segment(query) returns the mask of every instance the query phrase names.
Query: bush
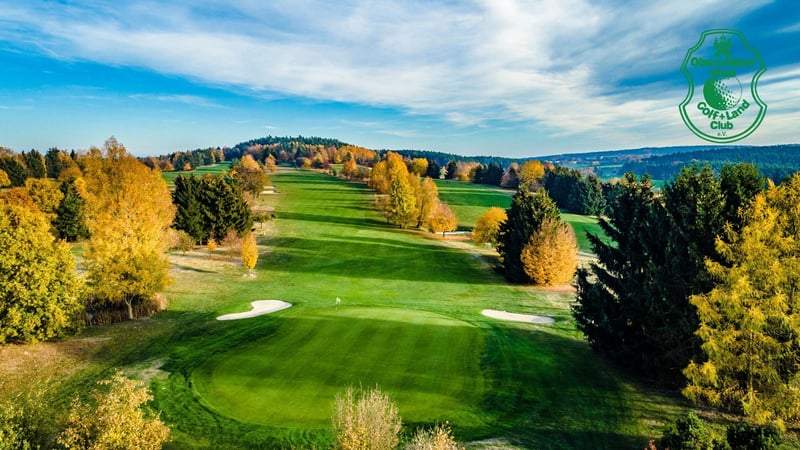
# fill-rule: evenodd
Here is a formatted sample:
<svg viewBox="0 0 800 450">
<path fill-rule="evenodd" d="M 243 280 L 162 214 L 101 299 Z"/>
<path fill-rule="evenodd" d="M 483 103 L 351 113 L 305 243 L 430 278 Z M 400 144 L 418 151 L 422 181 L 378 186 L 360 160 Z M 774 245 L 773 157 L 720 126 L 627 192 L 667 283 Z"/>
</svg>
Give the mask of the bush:
<svg viewBox="0 0 800 450">
<path fill-rule="evenodd" d="M 674 424 L 666 429 L 663 436 L 661 446 L 673 450 L 720 450 L 728 448 L 726 444 L 715 436 L 707 427 L 705 423 L 692 412 L 689 412 L 685 418 L 678 418 Z"/>
<path fill-rule="evenodd" d="M 780 429 L 774 426 L 759 426 L 746 423 L 731 424 L 727 429 L 727 439 L 728 443 L 733 450 L 769 450 L 777 448 L 782 439 L 782 434 Z"/>
<path fill-rule="evenodd" d="M 332 420 L 334 429 L 336 433 L 337 448 L 345 450 L 367 449 L 374 450 L 387 450 L 395 448 L 399 442 L 399 433 L 402 425 L 396 405 L 377 386 L 373 389 L 366 391 L 349 387 L 343 393 L 336 396 Z"/>
<path fill-rule="evenodd" d="M 57 437 L 57 443 L 67 449 L 122 450 L 128 449 L 147 450 L 158 450 L 169 439 L 170 429 L 157 417 L 142 407 L 153 398 L 140 382 L 130 380 L 117 371 L 112 378 L 97 383 L 105 387 L 92 393 L 93 401 L 88 403 L 75 399 L 67 421 L 67 428 Z"/>
<path fill-rule="evenodd" d="M 406 450 L 463 450 L 456 442 L 448 423 L 437 425 L 430 429 L 418 429 L 412 439 L 405 447 Z"/>
</svg>

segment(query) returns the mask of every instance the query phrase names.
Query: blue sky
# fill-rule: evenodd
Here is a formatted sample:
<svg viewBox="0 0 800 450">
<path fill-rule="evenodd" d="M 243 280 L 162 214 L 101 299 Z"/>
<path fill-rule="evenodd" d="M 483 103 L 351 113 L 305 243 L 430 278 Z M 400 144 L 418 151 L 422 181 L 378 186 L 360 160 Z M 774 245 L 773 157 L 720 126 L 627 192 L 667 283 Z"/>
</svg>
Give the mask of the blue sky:
<svg viewBox="0 0 800 450">
<path fill-rule="evenodd" d="M 760 53 L 768 69 L 759 82 L 759 94 L 769 107 L 760 128 L 739 144 L 800 143 L 800 3 L 794 0 L 741 2 L 700 0 L 674 1 L 567 0 L 399 1 L 234 0 L 226 1 L 0 1 L 0 145 L 17 151 L 49 148 L 82 149 L 101 145 L 112 134 L 136 155 L 162 154 L 178 150 L 230 145 L 267 134 L 333 137 L 370 148 L 423 149 L 472 155 L 489 154 L 515 157 L 652 146 L 705 144 L 682 123 L 677 107 L 687 93 L 687 82 L 679 70 L 686 52 L 707 28 L 739 28 Z"/>
</svg>

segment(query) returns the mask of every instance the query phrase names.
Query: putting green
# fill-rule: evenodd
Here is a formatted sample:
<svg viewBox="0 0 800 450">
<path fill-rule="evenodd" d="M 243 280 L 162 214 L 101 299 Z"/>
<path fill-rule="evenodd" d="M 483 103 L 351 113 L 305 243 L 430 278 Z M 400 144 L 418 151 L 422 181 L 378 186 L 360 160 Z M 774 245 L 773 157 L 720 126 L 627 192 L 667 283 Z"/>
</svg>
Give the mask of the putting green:
<svg viewBox="0 0 800 450">
<path fill-rule="evenodd" d="M 430 422 L 475 412 L 485 392 L 484 378 L 480 368 L 480 358 L 484 348 L 483 332 L 473 325 L 438 314 L 408 309 L 391 308 L 341 307 L 285 315 L 278 319 L 282 322 L 276 333 L 229 350 L 195 370 L 192 377 L 195 388 L 206 404 L 220 413 L 239 420 L 280 427 L 330 427 L 330 414 L 335 395 L 349 385 L 371 387 L 377 384 L 397 403 L 402 418 L 407 422 Z"/>
</svg>

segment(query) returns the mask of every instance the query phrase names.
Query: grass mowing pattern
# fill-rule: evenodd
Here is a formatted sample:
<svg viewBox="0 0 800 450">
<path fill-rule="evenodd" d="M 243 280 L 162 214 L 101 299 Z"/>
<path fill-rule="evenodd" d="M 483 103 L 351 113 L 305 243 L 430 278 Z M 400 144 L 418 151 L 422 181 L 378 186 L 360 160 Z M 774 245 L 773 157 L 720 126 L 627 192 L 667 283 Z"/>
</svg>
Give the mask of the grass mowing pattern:
<svg viewBox="0 0 800 450">
<path fill-rule="evenodd" d="M 236 420 L 209 407 L 192 382 L 204 372 L 251 345 L 275 351 L 291 351 L 268 346 L 301 320 L 321 320 L 334 308 L 336 296 L 342 298 L 342 309 L 371 311 L 388 309 L 413 312 L 408 327 L 422 318 L 446 316 L 456 323 L 469 323 L 481 339 L 480 370 L 484 396 L 463 401 L 478 407 L 447 415 L 456 436 L 462 442 L 490 438 L 504 438 L 524 448 L 643 448 L 650 438 L 658 437 L 664 425 L 681 413 L 682 403 L 671 397 L 633 385 L 590 350 L 573 325 L 569 310 L 575 294 L 510 285 L 463 250 L 450 248 L 424 234 L 391 228 L 371 204 L 372 194 L 361 185 L 347 183 L 319 174 L 301 171 L 283 171 L 273 177 L 280 194 L 260 197 L 258 201 L 276 207 L 277 220 L 270 223 L 271 234 L 259 238 L 261 256 L 254 280 L 241 277 L 246 271 L 236 264 L 210 261 L 204 248 L 185 256 L 175 255 L 175 281 L 167 293 L 170 309 L 150 319 L 85 329 L 77 338 L 54 344 L 54 353 L 63 355 L 65 367 L 57 371 L 59 383 L 52 395 L 53 417 L 63 416 L 73 395 L 86 396 L 98 381 L 120 368 L 134 378 L 150 380 L 154 406 L 172 429 L 173 440 L 166 449 L 330 448 L 333 437 L 329 424 L 285 427 Z M 296 306 L 275 314 L 246 320 L 217 322 L 217 315 L 248 310 L 250 301 L 270 298 L 290 301 Z M 557 323 L 545 326 L 496 321 L 479 315 L 484 308 L 553 316 Z M 39 365 L 28 364 L 28 376 L 2 374 L 0 380 L 22 380 L 16 385 L 5 384 L 0 396 L 26 390 L 32 378 L 44 376 Z M 313 389 L 344 389 L 336 385 L 351 372 L 345 360 L 338 367 L 342 377 L 331 382 L 321 376 L 301 394 L 308 397 Z M 426 415 L 410 410 L 403 391 L 422 396 L 410 385 L 386 392 L 401 401 L 400 415 L 407 419 Z M 445 353 L 445 357 L 464 357 L 465 376 L 475 372 L 467 363 L 475 356 Z M 447 391 L 456 392 L 463 381 L 454 378 Z M 141 368 L 160 368 L 153 379 Z M 22 372 L 20 364 L 11 364 L 11 371 Z M 435 393 L 428 392 L 427 400 L 436 401 Z M 29 346 L 4 352 L 29 351 Z M 384 351 L 395 350 L 390 341 Z M 319 400 L 331 405 L 334 398 Z"/>
<path fill-rule="evenodd" d="M 329 425 L 332 400 L 345 386 L 380 386 L 398 405 L 405 421 L 426 423 L 445 420 L 476 408 L 484 393 L 483 377 L 479 366 L 483 345 L 483 336 L 479 329 L 470 324 L 437 314 L 397 308 L 332 307 L 311 312 L 296 309 L 291 316 L 281 316 L 280 327 L 275 335 L 253 341 L 232 349 L 194 372 L 193 381 L 197 390 L 214 409 L 239 420 L 283 427 L 324 427 Z"/>
</svg>

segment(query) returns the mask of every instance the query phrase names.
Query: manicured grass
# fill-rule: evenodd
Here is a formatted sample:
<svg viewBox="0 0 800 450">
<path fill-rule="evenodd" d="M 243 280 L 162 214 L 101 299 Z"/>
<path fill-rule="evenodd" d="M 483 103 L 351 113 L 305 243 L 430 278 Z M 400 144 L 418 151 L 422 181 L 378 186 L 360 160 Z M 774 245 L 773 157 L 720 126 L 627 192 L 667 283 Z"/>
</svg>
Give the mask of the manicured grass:
<svg viewBox="0 0 800 450">
<path fill-rule="evenodd" d="M 574 293 L 510 285 L 467 251 L 451 247 L 427 234 L 390 227 L 370 203 L 373 196 L 362 184 L 348 183 L 314 172 L 283 170 L 272 177 L 279 194 L 259 197 L 259 201 L 275 208 L 276 218 L 259 238 L 261 255 L 254 280 L 241 276 L 247 271 L 224 258 L 224 251 L 211 254 L 204 249 L 173 257 L 175 281 L 168 291 L 169 309 L 151 319 L 91 328 L 45 355 L 64 358 L 53 393 L 55 417 L 62 416 L 74 394 L 83 395 L 117 366 L 133 377 L 150 381 L 155 406 L 172 429 L 173 440 L 166 448 L 330 448 L 333 436 L 327 419 L 335 394 L 350 384 L 378 384 L 396 401 L 409 430 L 420 423 L 449 420 L 459 441 L 500 438 L 523 448 L 641 448 L 684 408 L 675 398 L 636 386 L 592 352 L 575 328 L 569 311 Z M 224 323 L 214 319 L 221 314 L 248 310 L 251 300 L 276 299 L 294 303 L 292 308 L 267 316 Z M 485 308 L 552 316 L 557 320 L 553 325 L 536 325 L 494 321 L 479 314 Z M 40 376 L 35 364 L 28 365 L 30 376 L 7 377 L 18 381 Z M 334 308 L 337 296 L 343 301 L 338 311 Z"/>
<path fill-rule="evenodd" d="M 156 385 L 156 401 L 176 434 L 175 448 L 197 445 L 210 446 L 323 447 L 330 444 L 329 415 L 335 393 L 354 383 L 378 383 L 399 404 L 401 416 L 411 425 L 448 419 L 460 440 L 502 438 L 527 448 L 640 448 L 679 409 L 673 399 L 631 387 L 584 343 L 574 328 L 569 312 L 572 294 L 510 286 L 474 258 L 422 234 L 390 227 L 370 205 L 371 193 L 363 187 L 311 172 L 294 171 L 278 173 L 273 179 L 281 194 L 264 199 L 276 206 L 275 234 L 261 240 L 267 249 L 257 267 L 258 279 L 248 282 L 230 273 L 192 274 L 188 285 L 176 286 L 185 302 L 176 302 L 175 309 L 201 309 L 200 320 L 179 335 L 166 369 L 173 375 Z M 224 323 L 213 321 L 213 315 L 246 310 L 250 300 L 277 299 L 293 302 L 294 307 L 271 316 Z M 479 315 L 483 307 L 555 316 L 555 325 L 501 323 Z M 200 300 L 195 282 L 210 287 L 205 304 Z M 336 297 L 343 299 L 339 311 L 334 310 Z"/>
<path fill-rule="evenodd" d="M 391 394 L 407 422 L 426 422 L 443 421 L 454 415 L 462 415 L 477 404 L 483 396 L 485 387 L 480 365 L 483 335 L 477 327 L 442 315 L 405 308 L 331 307 L 318 309 L 300 308 L 281 314 L 281 326 L 274 335 L 249 342 L 211 361 L 194 372 L 192 379 L 197 390 L 207 403 L 225 415 L 249 422 L 286 427 L 326 427 L 330 422 L 331 402 L 344 386 L 378 386 Z"/>
<path fill-rule="evenodd" d="M 513 191 L 490 186 L 449 180 L 435 180 L 439 191 L 440 199 L 451 207 L 457 215 L 459 222 L 459 227 L 470 229 L 474 227 L 477 220 L 487 209 L 494 206 L 506 209 L 510 204 Z"/>
<path fill-rule="evenodd" d="M 174 184 L 174 180 L 180 175 L 186 175 L 186 176 L 194 174 L 196 176 L 201 177 L 206 174 L 216 175 L 227 171 L 230 169 L 231 161 L 223 161 L 213 165 L 199 167 L 191 171 L 176 171 L 162 172 L 163 177 L 171 188 Z"/>
</svg>

